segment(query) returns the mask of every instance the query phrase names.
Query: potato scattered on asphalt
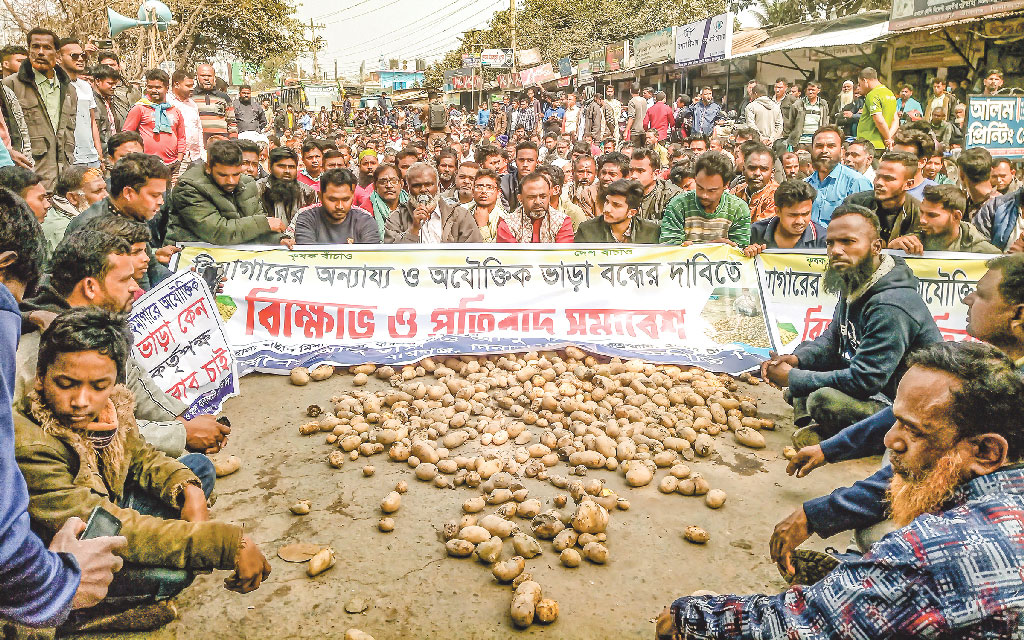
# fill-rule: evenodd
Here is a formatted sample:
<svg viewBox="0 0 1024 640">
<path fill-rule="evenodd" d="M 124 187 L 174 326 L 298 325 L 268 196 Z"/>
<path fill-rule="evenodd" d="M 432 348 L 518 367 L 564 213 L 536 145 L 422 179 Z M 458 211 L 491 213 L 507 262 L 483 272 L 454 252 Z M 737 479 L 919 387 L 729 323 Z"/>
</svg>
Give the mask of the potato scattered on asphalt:
<svg viewBox="0 0 1024 640">
<path fill-rule="evenodd" d="M 396 491 L 392 491 L 383 498 L 380 504 L 381 511 L 387 514 L 395 513 L 400 508 L 401 502 L 401 495 Z"/>
<path fill-rule="evenodd" d="M 323 549 L 311 558 L 307 569 L 307 573 L 311 578 L 320 574 L 334 566 L 336 560 L 334 550 L 329 547 Z"/>
<path fill-rule="evenodd" d="M 527 581 L 519 585 L 514 594 L 510 610 L 510 614 L 516 627 L 525 628 L 529 626 L 533 623 L 536 611 L 536 607 L 542 598 L 542 590 L 540 585 L 533 581 Z"/>
<path fill-rule="evenodd" d="M 296 515 L 306 515 L 310 513 L 311 509 L 311 501 L 306 499 L 298 500 L 298 501 L 289 508 L 291 512 Z"/>
<path fill-rule="evenodd" d="M 220 457 L 212 457 L 216 475 L 218 478 L 226 476 L 236 472 L 241 467 L 241 460 L 236 456 L 230 455 L 232 456 Z"/>
<path fill-rule="evenodd" d="M 712 489 L 705 495 L 705 504 L 712 509 L 717 509 L 722 507 L 726 500 L 726 493 L 720 489 Z"/>
<path fill-rule="evenodd" d="M 393 531 L 395 527 L 395 522 L 393 518 L 385 517 L 380 519 L 378 523 L 378 527 L 380 531 L 385 533 Z"/>
<path fill-rule="evenodd" d="M 695 544 L 704 544 L 709 541 L 710 536 L 707 531 L 700 527 L 696 526 L 688 526 L 684 531 L 684 538 L 688 541 Z"/>
<path fill-rule="evenodd" d="M 582 560 L 580 553 L 575 548 L 566 548 L 561 551 L 559 558 L 561 563 L 568 568 L 576 568 L 581 564 Z"/>
</svg>

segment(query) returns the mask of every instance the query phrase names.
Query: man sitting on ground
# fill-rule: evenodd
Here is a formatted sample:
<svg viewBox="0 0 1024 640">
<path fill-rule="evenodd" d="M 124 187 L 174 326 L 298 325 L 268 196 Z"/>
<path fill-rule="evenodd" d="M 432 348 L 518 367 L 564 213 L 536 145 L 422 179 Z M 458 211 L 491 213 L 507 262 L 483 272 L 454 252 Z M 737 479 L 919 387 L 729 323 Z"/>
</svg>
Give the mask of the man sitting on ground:
<svg viewBox="0 0 1024 640">
<path fill-rule="evenodd" d="M 811 219 L 816 190 L 803 180 L 797 179 L 788 179 L 778 186 L 773 195 L 776 215 L 770 218 L 757 221 L 751 225 L 751 243 L 743 252 L 749 257 L 754 257 L 766 249 L 818 249 L 826 247 L 826 229 Z"/>
<path fill-rule="evenodd" d="M 254 542 L 236 525 L 209 521 L 207 501 L 213 489 L 213 478 L 208 476 L 205 485 L 189 466 L 194 457 L 209 465 L 205 457 L 193 456 L 179 462 L 154 449 L 141 435 L 134 421 L 132 392 L 117 382 L 123 378 L 132 345 L 122 317 L 98 308 L 69 310 L 55 319 L 40 340 L 36 381 L 15 415 L 15 456 L 27 484 L 30 497 L 29 514 L 34 528 L 45 538 L 52 537 L 69 517 L 87 518 L 97 506 L 119 519 L 128 544 L 118 552 L 126 564 L 116 575 L 98 613 L 109 613 L 154 602 L 170 616 L 152 616 L 161 624 L 174 619 L 173 607 L 166 602 L 189 585 L 199 570 L 220 569 L 235 570 L 225 583 L 229 589 L 244 593 L 257 589 L 270 572 L 270 566 Z"/>
<path fill-rule="evenodd" d="M 882 468 L 870 477 L 806 502 L 776 526 L 771 538 L 770 548 L 773 559 L 785 575 L 796 575 L 793 552 L 814 533 L 823 539 L 850 530 L 855 531 L 855 539 L 862 553 L 894 528 L 885 520 L 889 517 L 886 493 L 893 476 L 892 466 L 884 461 Z M 988 270 L 978 283 L 976 290 L 963 299 L 969 310 L 967 333 L 973 338 L 997 347 L 1014 361 L 1019 374 L 1024 375 L 1024 255 L 997 257 L 988 262 Z M 892 406 L 845 429 L 838 434 L 818 444 L 801 449 L 790 461 L 786 472 L 799 478 L 826 464 L 880 455 L 885 452 L 884 436 L 895 421 Z"/>
<path fill-rule="evenodd" d="M 755 222 L 775 216 L 774 192 L 779 185 L 775 180 L 773 174 L 774 170 L 775 156 L 769 147 L 757 141 L 749 141 L 740 146 L 743 162 L 742 168 L 744 181 L 729 191 L 747 204 L 751 215 L 751 221 Z"/>
<path fill-rule="evenodd" d="M 32 298 L 24 301 L 23 309 L 35 313 L 47 313 L 46 324 L 57 314 L 75 307 L 97 307 L 118 313 L 128 313 L 139 288 L 135 280 L 137 264 L 129 240 L 89 229 L 70 234 L 61 243 L 53 255 L 51 280 Z M 163 391 L 132 357 L 126 363 L 126 383 L 135 398 L 135 416 L 142 434 L 151 445 L 170 456 L 179 457 L 187 451 L 202 453 L 216 453 L 226 442 L 230 429 L 216 421 L 213 415 L 200 415 L 188 420 L 183 417 L 188 406 Z M 39 350 L 39 332 L 23 334 L 19 345 L 14 401 L 20 400 L 31 389 Z"/>
<path fill-rule="evenodd" d="M 942 185 L 932 184 L 923 188 L 923 199 L 919 206 L 920 210 L 920 228 L 910 234 L 895 239 L 889 243 L 888 248 L 902 250 L 908 254 L 919 255 L 926 251 L 939 251 L 981 253 L 1002 253 L 999 249 L 987 241 L 984 235 L 971 223 L 963 220 L 963 212 L 966 207 L 966 198 L 962 190 L 951 184 Z"/>
<path fill-rule="evenodd" d="M 63 237 L 70 222 L 94 204 L 108 197 L 107 187 L 100 169 L 78 166 L 74 166 L 65 171 L 58 179 L 54 195 L 50 198 L 51 206 L 42 225 L 48 248 L 50 254 Z"/>
<path fill-rule="evenodd" d="M 836 209 L 827 230 L 828 265 L 821 285 L 827 293 L 838 293 L 840 298 L 830 323 L 816 339 L 800 344 L 792 354 L 780 356 L 772 352 L 771 358 L 762 364 L 762 375 L 773 384 L 787 388 L 786 398 L 794 407 L 794 424 L 800 428 L 792 435 L 797 448 L 814 444 L 875 413 L 891 401 L 905 368 L 905 358 L 910 351 L 943 340 L 932 316 L 917 289 L 917 279 L 902 258 L 883 254 L 877 217 L 866 208 L 847 205 Z"/>
<path fill-rule="evenodd" d="M 640 216 L 646 220 L 661 221 L 670 203 L 683 192 L 672 183 L 658 177 L 662 167 L 660 157 L 651 148 L 643 147 L 633 150 L 630 162 L 628 178 L 639 181 L 644 189 L 644 199 L 641 207 Z"/>
<path fill-rule="evenodd" d="M 1024 556 L 1018 533 L 1024 526 L 1024 499 L 1019 488 L 1024 481 L 1024 427 L 1019 405 L 1024 385 L 1011 360 L 992 346 L 973 343 L 938 343 L 912 355 L 893 407 L 897 419 L 884 437 L 895 474 L 888 492 L 893 521 L 902 528 L 880 540 L 860 561 L 841 564 L 816 585 L 793 588 L 775 596 L 696 596 L 677 599 L 657 620 L 658 638 L 812 637 L 904 638 L 934 635 L 946 637 L 1016 637 L 1021 629 L 1017 612 L 1024 587 L 1019 575 Z"/>
<path fill-rule="evenodd" d="M 425 163 L 413 163 L 404 174 L 410 198 L 395 209 L 385 224 L 384 243 L 422 243 L 427 244 L 473 242 L 483 242 L 479 230 L 473 218 L 464 207 L 453 205 L 439 196 L 437 169 Z"/>
<path fill-rule="evenodd" d="M 333 169 L 322 173 L 320 181 L 321 185 L 320 194 L 321 204 L 301 211 L 295 221 L 295 244 L 376 244 L 380 243 L 376 221 L 371 213 L 353 205 L 354 191 L 357 185 L 355 175 L 349 169 Z"/>
<path fill-rule="evenodd" d="M 506 213 L 498 223 L 496 235 L 496 243 L 573 243 L 573 232 L 572 221 L 567 214 L 551 207 L 552 185 L 547 176 L 539 172 L 534 172 L 522 177 L 519 183 L 519 192 L 518 199 L 520 206 L 513 211 Z"/>
<path fill-rule="evenodd" d="M 575 243 L 614 243 L 637 244 L 659 244 L 660 227 L 657 222 L 641 219 L 638 215 L 643 197 L 643 188 L 637 180 L 617 180 L 602 188 L 600 199 L 603 204 L 601 216 L 587 220 L 581 224 L 575 236 Z"/>
<path fill-rule="evenodd" d="M 205 242 L 212 245 L 263 244 L 278 245 L 288 225 L 283 220 L 267 216 L 263 210 L 255 181 L 242 173 L 242 151 L 236 141 L 218 140 L 209 145 L 206 163 L 198 163 L 183 174 L 171 194 L 172 210 L 168 220 L 167 241 L 172 242 Z"/>
<path fill-rule="evenodd" d="M 859 206 L 871 210 L 879 220 L 882 243 L 886 244 L 918 228 L 920 215 L 919 201 L 908 193 L 907 188 L 918 168 L 917 156 L 904 152 L 888 152 L 881 157 L 874 180 L 872 190 L 864 191 L 852 194 L 846 198 L 845 203 Z"/>
</svg>

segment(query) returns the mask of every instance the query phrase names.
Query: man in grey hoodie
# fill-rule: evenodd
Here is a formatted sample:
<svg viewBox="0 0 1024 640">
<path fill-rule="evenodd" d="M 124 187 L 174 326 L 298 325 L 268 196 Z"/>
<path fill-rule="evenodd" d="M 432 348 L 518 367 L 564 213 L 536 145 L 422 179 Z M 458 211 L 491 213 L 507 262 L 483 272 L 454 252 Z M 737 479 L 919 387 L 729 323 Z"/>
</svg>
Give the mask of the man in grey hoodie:
<svg viewBox="0 0 1024 640">
<path fill-rule="evenodd" d="M 780 107 L 777 103 L 767 96 L 767 86 L 757 82 L 750 90 L 752 101 L 745 106 L 744 113 L 746 124 L 757 129 L 764 144 L 770 146 L 781 136 L 783 128 L 783 119 Z"/>
</svg>

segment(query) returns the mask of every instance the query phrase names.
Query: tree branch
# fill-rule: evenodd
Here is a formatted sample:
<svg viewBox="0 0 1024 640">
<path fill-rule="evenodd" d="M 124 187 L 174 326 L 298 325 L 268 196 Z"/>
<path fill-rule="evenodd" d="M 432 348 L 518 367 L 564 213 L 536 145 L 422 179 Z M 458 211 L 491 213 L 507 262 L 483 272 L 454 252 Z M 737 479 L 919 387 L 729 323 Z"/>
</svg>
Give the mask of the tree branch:
<svg viewBox="0 0 1024 640">
<path fill-rule="evenodd" d="M 29 29 L 21 19 L 10 2 L 10 0 L 2 0 L 12 18 L 17 24 L 23 33 L 27 33 Z"/>
</svg>

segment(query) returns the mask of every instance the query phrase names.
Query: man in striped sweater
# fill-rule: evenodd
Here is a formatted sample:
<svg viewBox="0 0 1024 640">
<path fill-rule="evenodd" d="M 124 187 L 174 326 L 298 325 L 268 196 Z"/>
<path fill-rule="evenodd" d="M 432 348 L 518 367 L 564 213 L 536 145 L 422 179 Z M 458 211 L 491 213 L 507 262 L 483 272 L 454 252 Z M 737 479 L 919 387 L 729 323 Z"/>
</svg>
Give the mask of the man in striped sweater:
<svg viewBox="0 0 1024 640">
<path fill-rule="evenodd" d="M 203 145 L 208 147 L 211 136 L 220 136 L 233 139 L 237 137 L 238 133 L 232 100 L 227 93 L 217 90 L 216 86 L 217 80 L 213 66 L 208 64 L 202 64 L 197 67 L 196 78 L 199 85 L 194 94 L 193 99 L 199 109 L 203 133 Z"/>
</svg>

